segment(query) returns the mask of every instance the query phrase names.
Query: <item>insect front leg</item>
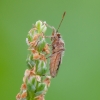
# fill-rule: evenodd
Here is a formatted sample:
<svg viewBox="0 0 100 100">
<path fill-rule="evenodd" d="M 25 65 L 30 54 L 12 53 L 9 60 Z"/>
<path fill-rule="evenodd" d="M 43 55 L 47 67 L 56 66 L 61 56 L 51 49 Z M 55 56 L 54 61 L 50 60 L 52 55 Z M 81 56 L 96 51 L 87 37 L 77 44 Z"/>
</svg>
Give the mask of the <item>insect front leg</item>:
<svg viewBox="0 0 100 100">
<path fill-rule="evenodd" d="M 45 23 L 45 25 L 53 30 L 55 30 L 56 33 L 56 29 L 52 26 L 48 25 L 45 21 L 44 23 L 41 19 L 41 21 L 44 25 Z"/>
</svg>

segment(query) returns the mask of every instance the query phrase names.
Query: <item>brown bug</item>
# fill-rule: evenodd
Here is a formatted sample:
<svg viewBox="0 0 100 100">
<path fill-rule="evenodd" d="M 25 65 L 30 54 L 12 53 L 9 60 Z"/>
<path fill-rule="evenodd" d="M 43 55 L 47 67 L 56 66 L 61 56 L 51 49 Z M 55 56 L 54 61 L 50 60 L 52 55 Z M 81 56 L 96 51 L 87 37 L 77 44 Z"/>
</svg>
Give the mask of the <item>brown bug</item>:
<svg viewBox="0 0 100 100">
<path fill-rule="evenodd" d="M 64 18 L 65 14 L 65 11 L 62 18 L 62 19 L 59 25 L 57 31 L 55 28 L 48 25 L 47 26 L 53 29 L 53 32 L 51 37 L 52 45 L 51 43 L 52 47 L 52 53 L 50 57 L 50 74 L 53 78 L 54 77 L 56 76 L 59 69 L 59 67 L 61 63 L 62 59 L 62 55 L 63 55 L 65 49 L 64 46 L 64 42 L 61 37 L 60 33 L 58 33 L 58 29 L 59 29 L 62 22 Z"/>
</svg>

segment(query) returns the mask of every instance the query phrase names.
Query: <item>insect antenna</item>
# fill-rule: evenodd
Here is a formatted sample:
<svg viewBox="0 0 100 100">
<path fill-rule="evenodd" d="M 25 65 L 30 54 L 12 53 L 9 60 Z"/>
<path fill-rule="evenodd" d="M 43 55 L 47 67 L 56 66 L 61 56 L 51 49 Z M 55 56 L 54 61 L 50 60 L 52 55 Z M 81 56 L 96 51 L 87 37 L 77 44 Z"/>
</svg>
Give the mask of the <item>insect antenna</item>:
<svg viewBox="0 0 100 100">
<path fill-rule="evenodd" d="M 64 12 L 61 20 L 57 30 L 56 32 L 58 32 L 59 29 L 61 25 L 63 20 L 66 13 L 67 12 Z"/>
</svg>

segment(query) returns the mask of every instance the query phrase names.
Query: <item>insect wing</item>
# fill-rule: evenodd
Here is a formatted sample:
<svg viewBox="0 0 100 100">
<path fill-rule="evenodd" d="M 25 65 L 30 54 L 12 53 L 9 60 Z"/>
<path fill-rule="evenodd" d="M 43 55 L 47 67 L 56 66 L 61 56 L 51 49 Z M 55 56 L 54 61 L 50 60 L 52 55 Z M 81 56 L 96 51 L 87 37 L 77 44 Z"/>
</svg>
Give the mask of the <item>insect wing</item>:
<svg viewBox="0 0 100 100">
<path fill-rule="evenodd" d="M 50 73 L 52 77 L 55 77 L 56 76 L 59 69 L 59 67 L 61 62 L 63 51 L 63 50 L 60 51 L 55 53 L 51 55 L 50 62 Z"/>
</svg>

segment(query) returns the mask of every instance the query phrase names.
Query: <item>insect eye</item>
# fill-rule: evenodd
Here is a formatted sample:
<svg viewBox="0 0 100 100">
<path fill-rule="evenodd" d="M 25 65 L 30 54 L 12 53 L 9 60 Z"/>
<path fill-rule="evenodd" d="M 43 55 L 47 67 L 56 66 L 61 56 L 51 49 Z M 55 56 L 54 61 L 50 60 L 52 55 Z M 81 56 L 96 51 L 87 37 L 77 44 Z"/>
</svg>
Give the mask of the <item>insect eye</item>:
<svg viewBox="0 0 100 100">
<path fill-rule="evenodd" d="M 62 38 L 61 37 L 59 33 L 57 34 L 58 38 Z"/>
</svg>

